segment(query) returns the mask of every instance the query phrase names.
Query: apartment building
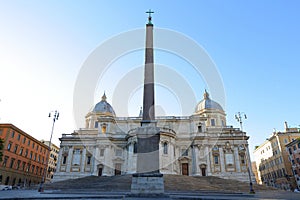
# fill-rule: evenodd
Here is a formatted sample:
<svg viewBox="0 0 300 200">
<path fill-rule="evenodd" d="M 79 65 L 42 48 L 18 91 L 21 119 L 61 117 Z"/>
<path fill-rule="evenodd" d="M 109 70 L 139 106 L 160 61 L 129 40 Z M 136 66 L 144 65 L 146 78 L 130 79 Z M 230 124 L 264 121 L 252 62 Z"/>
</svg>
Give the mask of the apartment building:
<svg viewBox="0 0 300 200">
<path fill-rule="evenodd" d="M 298 190 L 300 190 L 300 137 L 295 140 L 294 140 L 286 145 L 287 150 L 289 153 L 289 159 L 292 167 L 292 171 L 295 179 L 296 185 Z"/>
<path fill-rule="evenodd" d="M 0 138 L 4 140 L 3 149 L 3 153 L 2 162 L 0 162 L 0 184 L 16 186 L 17 185 L 25 187 L 33 184 L 37 184 L 41 182 L 45 172 L 46 164 L 46 158 L 49 154 L 48 146 L 36 139 L 12 124 L 0 124 Z"/>
<path fill-rule="evenodd" d="M 300 137 L 300 133 L 298 128 L 288 128 L 287 122 L 285 122 L 285 130 L 282 132 L 273 132 L 271 136 L 267 138 L 265 142 L 255 148 L 254 153 L 254 159 L 256 163 L 257 170 L 258 176 L 258 184 L 263 184 L 274 187 L 287 190 L 294 189 L 296 186 L 291 164 L 289 160 L 289 155 L 285 145 Z"/>
</svg>

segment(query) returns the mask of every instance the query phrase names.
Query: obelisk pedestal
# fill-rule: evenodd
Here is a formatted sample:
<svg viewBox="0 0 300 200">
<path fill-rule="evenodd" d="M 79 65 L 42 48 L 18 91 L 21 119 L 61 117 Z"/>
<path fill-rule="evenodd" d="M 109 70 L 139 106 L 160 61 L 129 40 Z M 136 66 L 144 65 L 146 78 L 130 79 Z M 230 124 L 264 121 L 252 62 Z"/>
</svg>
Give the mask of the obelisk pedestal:
<svg viewBox="0 0 300 200">
<path fill-rule="evenodd" d="M 137 138 L 138 136 L 137 149 L 138 154 L 137 157 L 137 173 L 132 175 L 131 193 L 140 196 L 160 196 L 164 194 L 164 184 L 163 175 L 159 171 L 159 151 L 160 131 L 158 127 L 152 126 L 143 126 L 137 129 Z"/>
</svg>

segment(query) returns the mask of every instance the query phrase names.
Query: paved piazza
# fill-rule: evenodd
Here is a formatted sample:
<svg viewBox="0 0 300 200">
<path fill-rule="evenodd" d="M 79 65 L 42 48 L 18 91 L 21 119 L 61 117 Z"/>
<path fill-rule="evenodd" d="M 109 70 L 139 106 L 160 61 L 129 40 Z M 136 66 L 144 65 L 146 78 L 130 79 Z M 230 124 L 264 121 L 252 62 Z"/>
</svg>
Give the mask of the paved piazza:
<svg viewBox="0 0 300 200">
<path fill-rule="evenodd" d="M 300 200 L 300 193 L 287 192 L 281 191 L 275 191 L 259 192 L 253 195 L 242 193 L 222 193 L 212 192 L 208 191 L 199 193 L 193 192 L 183 192 L 177 193 L 173 192 L 169 192 L 165 193 L 170 197 L 155 197 L 151 198 L 135 197 L 130 197 L 129 192 L 108 192 L 86 191 L 71 191 L 73 190 L 63 192 L 59 191 L 46 191 L 42 193 L 38 192 L 35 190 L 12 190 L 8 191 L 0 191 L 0 199 L 87 199 L 130 199 L 169 199 L 216 199 L 231 200 L 229 199 L 257 200 L 261 199 L 262 200 L 281 199 L 292 200 Z"/>
</svg>

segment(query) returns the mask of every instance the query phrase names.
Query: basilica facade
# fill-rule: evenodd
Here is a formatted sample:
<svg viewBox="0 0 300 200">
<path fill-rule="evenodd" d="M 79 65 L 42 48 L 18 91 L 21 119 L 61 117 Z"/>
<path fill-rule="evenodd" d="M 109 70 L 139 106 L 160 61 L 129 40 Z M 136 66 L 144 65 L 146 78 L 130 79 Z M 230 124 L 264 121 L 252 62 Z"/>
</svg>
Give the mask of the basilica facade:
<svg viewBox="0 0 300 200">
<path fill-rule="evenodd" d="M 205 91 L 202 100 L 195 107 L 195 111 L 189 116 L 168 116 L 156 117 L 156 121 L 157 125 L 160 129 L 159 159 L 160 172 L 164 174 L 172 174 L 194 176 L 215 176 L 243 181 L 249 181 L 248 172 L 248 166 L 251 162 L 249 157 L 248 142 L 249 137 L 239 129 L 226 125 L 226 115 L 221 105 L 211 99 L 207 91 Z M 88 176 L 112 176 L 128 174 L 132 174 L 136 172 L 137 162 L 137 131 L 142 119 L 141 115 L 136 117 L 118 117 L 104 94 L 102 98 L 85 117 L 85 127 L 75 131 L 70 134 L 63 134 L 59 141 L 61 141 L 57 169 L 53 181 L 57 181 Z M 250 168 L 250 175 L 254 177 Z"/>
</svg>

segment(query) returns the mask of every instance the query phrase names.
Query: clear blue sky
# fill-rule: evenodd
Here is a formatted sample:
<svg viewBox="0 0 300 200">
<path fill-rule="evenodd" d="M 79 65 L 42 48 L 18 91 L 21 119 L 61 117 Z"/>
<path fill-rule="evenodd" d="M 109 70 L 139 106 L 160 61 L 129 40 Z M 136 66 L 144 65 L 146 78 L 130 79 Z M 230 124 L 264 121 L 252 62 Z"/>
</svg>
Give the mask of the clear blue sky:
<svg viewBox="0 0 300 200">
<path fill-rule="evenodd" d="M 184 34 L 191 38 L 204 48 L 214 61 L 222 77 L 226 95 L 226 103 L 227 123 L 239 127 L 234 118 L 234 114 L 239 111 L 247 112 L 248 118 L 244 124 L 244 129 L 250 136 L 251 152 L 255 145 L 262 143 L 271 133 L 273 129 L 282 130 L 284 121 L 293 127 L 299 127 L 300 96 L 299 92 L 300 24 L 299 1 L 276 1 L 272 0 L 260 1 L 200 1 L 196 0 L 192 1 L 103 1 L 28 1 L 0 0 L 0 7 L 0 111 L 0 123 L 12 123 L 28 133 L 39 139 L 46 139 L 50 138 L 51 121 L 47 116 L 49 111 L 58 109 L 62 115 L 56 124 L 54 136 L 54 143 L 59 144 L 58 138 L 64 133 L 71 133 L 75 127 L 73 120 L 73 91 L 76 78 L 83 63 L 92 51 L 109 38 L 126 31 L 144 27 L 147 18 L 145 11 L 150 8 L 155 11 L 153 21 L 156 27 L 171 29 Z M 206 86 L 192 83 L 193 90 L 200 91 L 196 94 L 197 100 L 201 100 L 203 91 Z M 95 94 L 95 101 L 100 98 L 105 88 L 99 85 Z M 158 62 L 170 65 L 180 71 L 180 66 L 173 62 L 155 60 Z M 135 63 L 143 64 L 143 53 L 138 54 Z M 131 113 L 138 113 L 139 102 L 136 110 Z M 107 90 L 108 97 L 112 94 Z M 158 55 L 157 59 L 163 57 Z"/>
</svg>

